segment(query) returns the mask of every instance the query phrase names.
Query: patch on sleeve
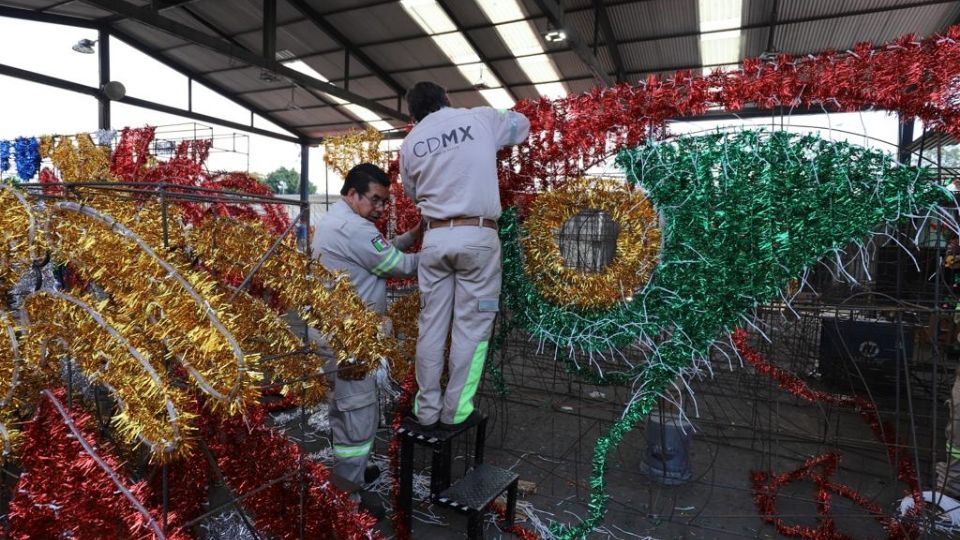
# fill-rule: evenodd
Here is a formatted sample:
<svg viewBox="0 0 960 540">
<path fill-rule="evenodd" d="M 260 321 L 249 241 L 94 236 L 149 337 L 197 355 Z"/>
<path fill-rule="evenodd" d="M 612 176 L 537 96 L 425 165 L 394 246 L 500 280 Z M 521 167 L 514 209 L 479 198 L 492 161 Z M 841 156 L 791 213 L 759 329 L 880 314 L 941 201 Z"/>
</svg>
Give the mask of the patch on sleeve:
<svg viewBox="0 0 960 540">
<path fill-rule="evenodd" d="M 372 239 L 371 238 L 371 242 L 374 248 L 378 253 L 384 251 L 388 249 L 389 245 L 385 238 L 379 234 Z"/>
</svg>

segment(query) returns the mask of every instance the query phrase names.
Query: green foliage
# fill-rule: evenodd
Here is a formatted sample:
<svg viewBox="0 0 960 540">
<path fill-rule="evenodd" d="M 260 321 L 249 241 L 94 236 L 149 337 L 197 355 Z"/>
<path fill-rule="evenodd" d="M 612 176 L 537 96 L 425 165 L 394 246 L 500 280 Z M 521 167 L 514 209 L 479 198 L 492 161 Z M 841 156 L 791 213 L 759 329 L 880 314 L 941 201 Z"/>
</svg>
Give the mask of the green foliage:
<svg viewBox="0 0 960 540">
<path fill-rule="evenodd" d="M 256 175 L 261 182 L 265 184 L 276 194 L 299 194 L 300 174 L 297 170 L 285 167 L 281 167 L 268 174 L 260 179 L 260 175 Z M 308 189 L 308 194 L 315 194 L 316 188 L 313 184 L 309 184 Z"/>
</svg>

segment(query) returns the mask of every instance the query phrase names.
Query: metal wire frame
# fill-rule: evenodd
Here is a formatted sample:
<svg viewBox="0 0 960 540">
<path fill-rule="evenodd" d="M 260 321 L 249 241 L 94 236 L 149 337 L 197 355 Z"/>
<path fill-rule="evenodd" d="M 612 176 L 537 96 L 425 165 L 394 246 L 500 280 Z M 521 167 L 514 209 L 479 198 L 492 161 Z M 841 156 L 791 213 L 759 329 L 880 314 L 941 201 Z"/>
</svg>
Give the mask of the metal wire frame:
<svg viewBox="0 0 960 540">
<path fill-rule="evenodd" d="M 932 260 L 921 280 L 909 283 L 905 277 L 914 266 L 902 248 L 891 263 L 893 279 L 878 289 L 874 270 L 862 290 L 836 288 L 825 294 L 820 286 L 831 278 L 830 273 L 798 282 L 799 293 L 790 304 L 779 300 L 758 308 L 754 322 L 773 341 L 765 342 L 754 331 L 757 347 L 772 363 L 804 378 L 810 385 L 842 393 L 863 393 L 895 430 L 896 448 L 910 451 L 924 487 L 941 493 L 934 465 L 939 461 L 952 464 L 953 458 L 943 451 L 944 398 L 948 396 L 960 359 L 960 344 L 945 345 L 940 337 L 944 316 L 952 316 L 960 297 L 951 291 L 940 261 L 946 245 L 934 242 Z M 712 376 L 692 379 L 695 395 L 684 400 L 684 408 L 695 424 L 694 443 L 709 454 L 686 489 L 659 486 L 633 468 L 645 450 L 637 436 L 618 450 L 616 474 L 635 484 L 612 496 L 610 523 L 622 518 L 632 532 L 676 536 L 694 528 L 711 537 L 765 537 L 773 530 L 763 525 L 753 506 L 747 473 L 738 480 L 723 477 L 730 459 L 749 462 L 757 469 L 783 472 L 794 468 L 813 453 L 840 450 L 848 457 L 839 474 L 855 479 L 853 487 L 884 507 L 904 493 L 871 484 L 878 479 L 897 486 L 897 470 L 887 462 L 886 448 L 866 429 L 855 413 L 830 405 L 805 403 L 783 391 L 775 381 L 759 377 L 728 353 L 711 355 Z M 514 330 L 492 363 L 502 370 L 509 394 L 487 385 L 481 391 L 485 410 L 493 411 L 499 436 L 488 437 L 488 450 L 515 462 L 523 477 L 542 478 L 544 488 L 536 494 L 545 509 L 571 503 L 570 488 L 574 489 L 573 506 L 581 513 L 587 508 L 593 439 L 619 417 L 632 392 L 628 386 L 597 386 L 571 377 L 558 365 L 555 351 L 532 340 L 526 333 Z M 887 320 L 894 329 L 896 357 L 883 380 L 854 361 L 858 351 L 841 350 L 846 361 L 828 377 L 823 372 L 820 337 L 832 321 L 866 318 Z M 815 500 L 807 494 L 786 490 L 778 496 L 784 507 L 795 508 L 779 515 L 788 521 L 810 523 Z M 846 523 L 864 527 L 872 518 L 854 507 L 835 504 L 834 517 Z M 933 523 L 947 510 L 930 512 L 917 518 L 924 538 L 939 537 Z M 935 166 L 941 183 L 950 172 L 940 167 L 939 151 L 916 154 L 917 161 Z M 540 415 L 534 427 L 525 423 L 525 409 L 551 416 L 545 420 Z M 534 428 L 545 432 L 529 441 L 511 435 L 521 430 L 529 435 Z M 917 231 L 908 226 L 893 234 L 912 239 Z M 674 510 L 699 501 L 692 515 Z M 729 522 L 751 530 L 752 534 L 730 530 Z M 630 361 L 643 362 L 642 353 L 627 352 Z M 749 505 L 735 507 L 728 500 L 738 497 Z M 707 493 L 705 500 L 695 499 L 692 493 Z M 796 511 L 797 505 L 807 505 L 809 512 Z M 584 245 L 599 239 L 595 233 Z"/>
<path fill-rule="evenodd" d="M 31 196 L 39 200 L 57 200 L 72 197 L 84 192 L 95 192 L 109 195 L 119 200 L 138 202 L 151 198 L 160 199 L 163 224 L 169 220 L 169 202 L 252 204 L 280 204 L 303 208 L 300 201 L 278 198 L 273 198 L 237 192 L 226 192 L 205 188 L 166 183 L 132 182 L 128 183 L 108 182 L 62 182 L 49 184 L 31 183 L 18 184 Z M 228 488 L 228 500 L 222 504 L 191 521 L 192 525 L 222 509 L 232 507 L 237 509 L 243 523 L 254 538 L 259 538 L 259 534 L 240 504 L 244 499 L 296 474 L 300 488 L 300 539 L 304 538 L 303 508 L 307 484 L 302 452 L 297 469 L 277 479 L 264 479 L 263 483 L 243 493 L 235 493 Z M 93 397 L 99 434 L 111 440 L 109 428 L 109 415 L 101 414 L 101 409 L 111 410 L 111 404 L 108 397 L 94 387 Z M 161 529 L 166 534 L 169 509 L 169 479 L 167 466 L 161 466 L 162 504 Z M 306 353 L 315 355 L 322 365 L 327 358 L 319 352 L 304 348 L 291 351 L 283 351 L 264 358 L 264 361 L 282 361 L 293 356 Z M 77 379 L 73 374 L 73 361 L 66 364 L 68 405 L 72 406 Z M 327 370 L 321 373 L 299 378 L 295 381 L 273 381 L 263 389 L 280 388 L 288 384 L 327 376 L 333 371 Z M 203 451 L 218 483 L 227 487 L 215 458 L 210 452 L 209 448 L 203 447 Z M 16 472 L 3 468 L 3 487 L 8 486 L 7 475 L 14 479 L 20 476 Z M 301 430 L 307 425 L 307 418 L 304 405 L 300 405 Z M 44 189 L 63 187 L 66 193 L 56 195 L 45 193 Z M 165 229 L 164 248 L 171 249 L 177 246 L 171 246 Z M 260 267 L 266 260 L 272 251 L 268 250 L 260 259 Z M 0 504 L 4 508 L 8 502 L 5 492 Z M 283 238 L 293 230 L 292 225 L 278 240 Z M 245 281 L 252 279 L 252 272 Z M 304 328 L 304 343 L 307 338 Z M 2 523 L 7 523 L 5 514 Z"/>
</svg>

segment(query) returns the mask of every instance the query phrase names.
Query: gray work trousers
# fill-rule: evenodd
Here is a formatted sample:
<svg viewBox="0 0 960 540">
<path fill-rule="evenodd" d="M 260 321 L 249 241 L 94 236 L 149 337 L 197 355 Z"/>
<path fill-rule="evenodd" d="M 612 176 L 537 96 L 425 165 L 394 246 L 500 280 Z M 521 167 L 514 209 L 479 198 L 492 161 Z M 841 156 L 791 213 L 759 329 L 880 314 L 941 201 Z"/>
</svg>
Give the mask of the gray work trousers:
<svg viewBox="0 0 960 540">
<path fill-rule="evenodd" d="M 318 348 L 326 359 L 324 369 L 328 375 L 328 380 L 334 387 L 328 399 L 328 411 L 335 462 L 333 469 L 334 474 L 358 485 L 364 485 L 364 474 L 373 445 L 379 421 L 379 409 L 375 374 L 371 373 L 368 377 L 357 381 L 342 379 L 335 375 L 337 369 L 335 355 L 330 351 L 320 333 L 315 328 L 307 328 L 307 338 L 312 346 Z M 303 336 L 305 323 L 293 312 L 287 314 L 287 320 L 298 336 Z"/>
<path fill-rule="evenodd" d="M 440 421 L 449 424 L 460 424 L 474 411 L 473 400 L 480 381 L 494 319 L 497 312 L 501 283 L 501 248 L 496 230 L 486 227 L 462 226 L 427 230 L 419 259 L 418 278 L 422 304 L 416 355 L 416 376 L 419 389 L 414 405 L 414 411 L 420 423 L 425 425 Z M 444 351 L 448 333 L 451 337 L 448 384 L 444 393 L 440 383 L 444 365 Z"/>
<path fill-rule="evenodd" d="M 376 376 L 372 373 L 362 380 L 349 380 L 336 377 L 335 386 L 329 408 L 329 417 L 334 455 L 336 459 L 333 470 L 336 475 L 359 485 L 364 485 L 364 474 L 373 445 L 379 421 L 379 408 L 377 394 Z"/>
</svg>

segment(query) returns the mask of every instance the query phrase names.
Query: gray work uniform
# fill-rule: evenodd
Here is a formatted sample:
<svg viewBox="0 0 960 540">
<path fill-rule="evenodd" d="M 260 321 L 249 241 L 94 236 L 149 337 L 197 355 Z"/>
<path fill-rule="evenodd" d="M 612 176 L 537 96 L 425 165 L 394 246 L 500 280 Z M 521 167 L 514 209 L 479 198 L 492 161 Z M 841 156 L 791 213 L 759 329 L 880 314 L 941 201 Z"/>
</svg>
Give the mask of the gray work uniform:
<svg viewBox="0 0 960 540">
<path fill-rule="evenodd" d="M 407 248 L 415 241 L 415 232 L 398 236 L 392 243 L 388 242 L 371 222 L 357 214 L 342 200 L 334 204 L 319 222 L 312 246 L 314 256 L 328 269 L 347 272 L 355 289 L 367 307 L 382 315 L 387 308 L 386 277 L 412 277 L 416 272 L 418 258 L 416 254 L 406 254 L 401 251 Z M 336 474 L 354 483 L 361 484 L 374 439 L 379 419 L 376 379 L 374 373 L 360 380 L 334 378 L 335 387 L 330 401 L 329 414 L 336 463 L 333 470 Z M 338 313 L 325 314 L 336 318 Z"/>
<path fill-rule="evenodd" d="M 418 421 L 425 425 L 438 421 L 450 424 L 461 423 L 474 411 L 473 399 L 481 378 L 493 321 L 498 309 L 501 281 L 501 247 L 496 229 L 482 226 L 459 226 L 427 229 L 421 251 L 418 278 L 422 301 L 416 357 L 416 372 L 419 389 L 414 406 Z M 400 151 L 400 170 L 405 190 L 416 202 L 426 222 L 459 218 L 481 218 L 495 222 L 501 215 L 496 154 L 502 146 L 521 143 L 529 134 L 529 120 L 519 113 L 488 108 L 459 109 L 447 107 L 427 115 L 406 137 Z M 444 393 L 439 385 L 444 363 L 444 351 L 448 333 L 451 337 L 448 384 Z"/>
</svg>

